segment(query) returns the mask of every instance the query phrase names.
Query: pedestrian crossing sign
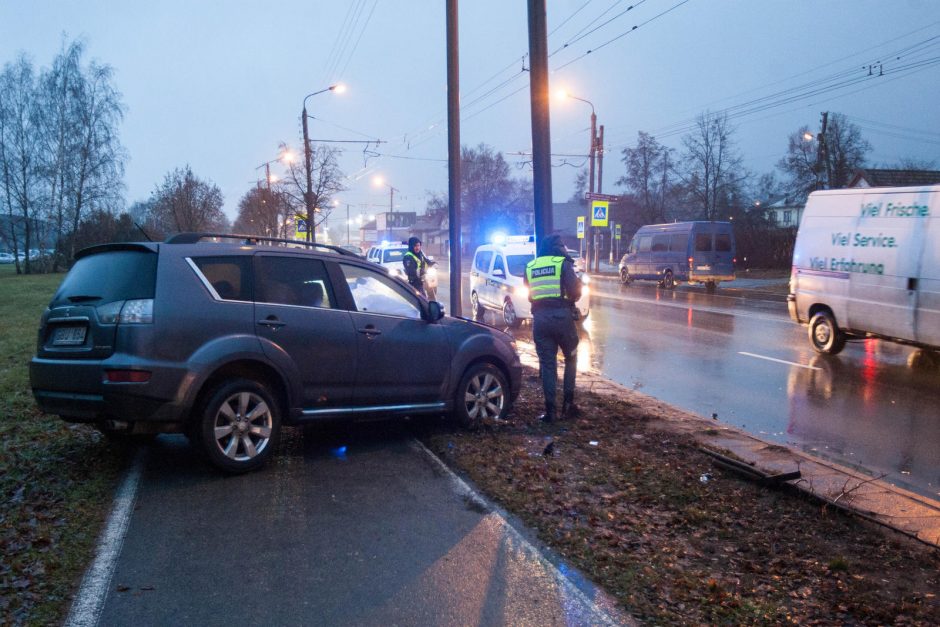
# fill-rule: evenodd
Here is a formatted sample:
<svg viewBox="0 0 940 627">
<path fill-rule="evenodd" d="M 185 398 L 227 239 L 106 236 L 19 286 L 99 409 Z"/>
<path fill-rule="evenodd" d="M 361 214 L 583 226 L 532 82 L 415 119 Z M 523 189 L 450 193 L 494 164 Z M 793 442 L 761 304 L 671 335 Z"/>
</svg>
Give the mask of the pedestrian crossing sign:
<svg viewBox="0 0 940 627">
<path fill-rule="evenodd" d="M 295 216 L 295 224 L 296 230 L 295 235 L 295 239 L 301 240 L 305 240 L 308 228 L 307 227 L 307 222 L 306 218 L 299 216 Z"/>
<path fill-rule="evenodd" d="M 592 220 L 591 225 L 595 226 L 608 227 L 609 201 L 596 200 L 592 200 L 591 204 L 592 212 Z"/>
<path fill-rule="evenodd" d="M 584 239 L 585 233 L 585 222 L 586 216 L 577 216 L 577 239 Z"/>
</svg>

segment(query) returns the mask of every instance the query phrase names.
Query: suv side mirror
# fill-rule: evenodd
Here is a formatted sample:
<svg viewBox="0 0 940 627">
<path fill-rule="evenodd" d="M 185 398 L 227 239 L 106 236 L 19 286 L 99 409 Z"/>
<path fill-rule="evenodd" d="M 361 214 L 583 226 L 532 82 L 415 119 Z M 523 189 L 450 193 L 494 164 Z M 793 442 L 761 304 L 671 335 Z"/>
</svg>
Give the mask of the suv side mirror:
<svg viewBox="0 0 940 627">
<path fill-rule="evenodd" d="M 429 301 L 428 306 L 428 318 L 430 322 L 435 322 L 443 318 L 445 314 L 444 307 L 440 302 L 434 301 Z"/>
</svg>

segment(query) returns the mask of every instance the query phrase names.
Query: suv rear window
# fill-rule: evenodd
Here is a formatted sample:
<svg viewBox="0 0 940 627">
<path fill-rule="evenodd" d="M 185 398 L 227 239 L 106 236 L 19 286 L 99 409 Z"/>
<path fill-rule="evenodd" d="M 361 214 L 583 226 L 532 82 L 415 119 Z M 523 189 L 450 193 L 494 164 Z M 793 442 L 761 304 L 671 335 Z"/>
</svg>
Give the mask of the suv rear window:
<svg viewBox="0 0 940 627">
<path fill-rule="evenodd" d="M 149 251 L 127 250 L 115 250 L 97 253 L 79 259 L 67 275 L 52 300 L 51 307 L 69 304 L 84 303 L 98 305 L 125 300 L 150 299 L 154 298 L 157 261 L 157 254 Z"/>
</svg>

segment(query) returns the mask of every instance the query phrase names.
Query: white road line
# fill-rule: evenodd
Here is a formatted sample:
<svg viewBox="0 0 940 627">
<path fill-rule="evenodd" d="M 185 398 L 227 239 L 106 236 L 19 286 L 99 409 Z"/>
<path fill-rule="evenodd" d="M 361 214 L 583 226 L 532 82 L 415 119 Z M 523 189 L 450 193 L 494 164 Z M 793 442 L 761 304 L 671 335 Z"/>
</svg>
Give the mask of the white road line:
<svg viewBox="0 0 940 627">
<path fill-rule="evenodd" d="M 739 354 L 742 355 L 756 358 L 779 363 L 790 365 L 812 370 L 822 370 L 822 368 L 779 359 L 747 352 L 743 352 L 739 351 Z"/>
<path fill-rule="evenodd" d="M 68 627 L 92 627 L 98 624 L 110 588 L 110 584 L 132 514 L 143 466 L 143 449 L 138 449 L 124 479 L 115 494 L 113 506 L 97 548 L 94 560 L 84 575 L 78 592 L 64 624 Z"/>
</svg>

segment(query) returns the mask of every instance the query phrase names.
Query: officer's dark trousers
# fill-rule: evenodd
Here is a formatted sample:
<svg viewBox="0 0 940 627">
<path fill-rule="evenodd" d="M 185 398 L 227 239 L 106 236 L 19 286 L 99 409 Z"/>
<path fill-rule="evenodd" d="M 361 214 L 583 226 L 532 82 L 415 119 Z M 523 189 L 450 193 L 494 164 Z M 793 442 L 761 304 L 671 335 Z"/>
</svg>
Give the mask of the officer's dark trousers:
<svg viewBox="0 0 940 627">
<path fill-rule="evenodd" d="M 533 312 L 533 336 L 540 366 L 540 372 L 545 400 L 546 411 L 553 414 L 555 406 L 557 377 L 557 351 L 561 348 L 565 361 L 563 388 L 565 396 L 573 396 L 575 388 L 578 335 L 576 325 L 569 308 L 554 308 Z"/>
</svg>

